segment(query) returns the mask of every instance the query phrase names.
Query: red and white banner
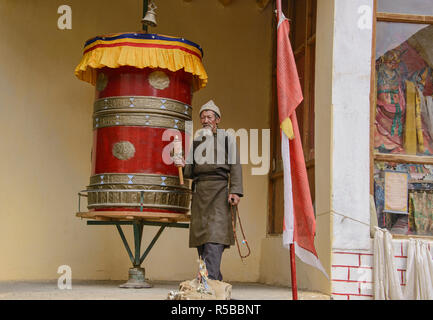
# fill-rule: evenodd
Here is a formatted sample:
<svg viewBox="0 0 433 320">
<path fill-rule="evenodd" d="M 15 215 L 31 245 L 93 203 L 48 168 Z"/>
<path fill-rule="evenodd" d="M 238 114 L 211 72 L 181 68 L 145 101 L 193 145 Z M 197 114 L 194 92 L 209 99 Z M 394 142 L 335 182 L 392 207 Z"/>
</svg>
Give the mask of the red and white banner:
<svg viewBox="0 0 433 320">
<path fill-rule="evenodd" d="M 277 83 L 279 118 L 281 129 L 281 144 L 284 169 L 284 211 L 283 244 L 288 249 L 292 243 L 297 257 L 302 261 L 317 268 L 324 273 L 327 278 L 329 278 L 319 260 L 314 246 L 315 226 L 315 217 L 310 192 L 302 145 L 295 111 L 297 107 L 303 100 L 303 96 L 292 49 L 289 38 L 290 23 L 279 10 L 279 19 L 277 29 Z"/>
</svg>

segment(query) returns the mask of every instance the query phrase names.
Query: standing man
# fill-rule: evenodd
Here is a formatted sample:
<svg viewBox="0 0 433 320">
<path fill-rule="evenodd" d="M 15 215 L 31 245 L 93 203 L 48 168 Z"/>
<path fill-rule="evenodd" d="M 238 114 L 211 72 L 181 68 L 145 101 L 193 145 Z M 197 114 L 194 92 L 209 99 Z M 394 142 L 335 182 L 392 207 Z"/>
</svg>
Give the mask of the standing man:
<svg viewBox="0 0 433 320">
<path fill-rule="evenodd" d="M 234 233 L 232 223 L 231 205 L 237 205 L 243 195 L 242 178 L 242 168 L 234 139 L 226 135 L 225 131 L 217 129 L 221 118 L 220 109 L 211 100 L 200 108 L 200 120 L 202 128 L 194 139 L 192 149 L 189 154 L 190 160 L 186 166 L 184 161 L 174 164 L 184 167 L 184 176 L 193 180 L 193 194 L 192 198 L 189 246 L 197 248 L 199 256 L 205 261 L 210 279 L 223 281 L 220 269 L 222 254 L 224 250 L 234 244 Z"/>
</svg>

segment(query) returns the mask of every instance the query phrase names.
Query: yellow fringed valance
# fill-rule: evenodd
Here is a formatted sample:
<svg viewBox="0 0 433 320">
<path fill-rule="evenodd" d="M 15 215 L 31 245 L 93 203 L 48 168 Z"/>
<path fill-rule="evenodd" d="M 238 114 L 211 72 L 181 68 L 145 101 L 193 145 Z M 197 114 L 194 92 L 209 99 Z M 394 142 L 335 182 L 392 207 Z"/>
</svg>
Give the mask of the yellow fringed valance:
<svg viewBox="0 0 433 320">
<path fill-rule="evenodd" d="M 121 33 L 108 36 L 96 37 L 89 40 L 85 44 L 83 57 L 75 70 L 75 74 L 79 79 L 95 85 L 96 81 L 96 70 L 104 67 L 115 68 L 126 66 L 130 66 L 138 68 L 160 68 L 167 69 L 173 72 L 183 69 L 194 76 L 193 90 L 195 91 L 205 87 L 208 80 L 207 74 L 202 63 L 202 49 L 196 44 L 182 38 L 177 38 L 153 34 L 135 33 Z"/>
</svg>

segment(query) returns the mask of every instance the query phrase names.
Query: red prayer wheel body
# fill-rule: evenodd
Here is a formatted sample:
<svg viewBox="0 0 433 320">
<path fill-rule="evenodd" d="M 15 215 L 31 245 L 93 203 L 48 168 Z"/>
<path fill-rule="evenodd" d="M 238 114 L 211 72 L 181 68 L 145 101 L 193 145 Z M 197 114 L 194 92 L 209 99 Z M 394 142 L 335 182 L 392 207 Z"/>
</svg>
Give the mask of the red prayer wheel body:
<svg viewBox="0 0 433 320">
<path fill-rule="evenodd" d="M 101 79 L 100 88 L 96 88 L 96 99 L 118 96 L 150 96 L 176 100 L 186 104 L 191 105 L 192 95 L 191 84 L 192 86 L 192 75 L 181 70 L 174 72 L 159 68 L 154 69 L 150 68 L 139 69 L 134 67 L 109 68 L 105 67 L 98 72 L 98 78 L 101 71 L 106 78 Z M 159 89 L 150 83 L 149 78 L 150 74 L 155 74 L 155 71 L 159 71 L 159 76 L 161 83 Z M 168 77 L 163 79 L 162 71 Z M 166 81 L 167 87 L 161 82 Z M 155 81 L 158 81 L 155 76 Z"/>
<path fill-rule="evenodd" d="M 178 174 L 178 170 L 170 161 L 169 148 L 176 135 L 189 146 L 188 137 L 185 133 L 185 124 L 192 119 L 191 101 L 193 92 L 205 87 L 207 83 L 207 75 L 202 63 L 203 52 L 200 46 L 183 38 L 164 35 L 133 32 L 98 36 L 86 41 L 82 58 L 75 70 L 75 75 L 80 79 L 96 86 L 93 117 L 93 129 L 92 168 L 90 183 L 87 187 L 88 199 L 88 209 L 92 211 L 156 211 L 168 213 L 188 213 L 191 197 L 191 180 L 185 179 L 185 184 L 181 186 Z"/>
<path fill-rule="evenodd" d="M 192 76 L 182 70 L 175 72 L 162 69 L 146 68 L 141 69 L 127 66 L 118 68 L 102 68 L 98 70 L 97 77 L 93 119 L 94 136 L 92 154 L 92 169 L 88 194 L 88 209 L 93 210 L 113 211 L 122 210 L 185 213 L 189 210 L 190 196 L 190 181 L 185 179 L 185 185 L 180 185 L 177 167 L 163 160 L 163 153 L 169 151 L 168 146 L 176 134 L 185 142 L 185 122 L 191 120 Z"/>
</svg>

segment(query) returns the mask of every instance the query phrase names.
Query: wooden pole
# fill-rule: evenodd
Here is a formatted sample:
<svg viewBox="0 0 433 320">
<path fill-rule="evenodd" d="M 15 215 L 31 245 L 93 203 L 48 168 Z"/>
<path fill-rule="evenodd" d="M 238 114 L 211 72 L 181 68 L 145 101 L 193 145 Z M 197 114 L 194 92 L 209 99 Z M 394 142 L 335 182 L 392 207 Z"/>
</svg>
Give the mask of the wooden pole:
<svg viewBox="0 0 433 320">
<path fill-rule="evenodd" d="M 178 169 L 180 184 L 183 185 L 184 185 L 183 174 L 182 166 L 181 168 L 179 165 Z"/>
<path fill-rule="evenodd" d="M 281 0 L 277 0 L 276 2 L 277 16 L 277 26 L 281 15 L 282 10 L 281 1 Z"/>
<path fill-rule="evenodd" d="M 290 260 L 291 272 L 292 292 L 292 296 L 293 300 L 298 300 L 297 289 L 296 273 L 295 252 L 294 245 L 292 242 L 290 245 Z M 281 0 L 277 0 L 276 2 L 277 14 L 277 25 L 278 25 L 281 15 L 282 11 Z M 277 62 L 277 69 L 278 67 L 278 60 Z M 277 45 L 278 47 L 278 42 Z"/>
<path fill-rule="evenodd" d="M 290 243 L 290 258 L 291 272 L 292 292 L 292 299 L 294 300 L 298 300 L 297 286 L 296 275 L 296 271 L 295 254 L 295 250 L 293 242 L 291 245 Z"/>
</svg>

